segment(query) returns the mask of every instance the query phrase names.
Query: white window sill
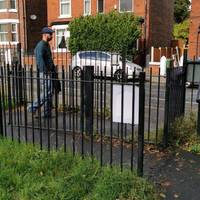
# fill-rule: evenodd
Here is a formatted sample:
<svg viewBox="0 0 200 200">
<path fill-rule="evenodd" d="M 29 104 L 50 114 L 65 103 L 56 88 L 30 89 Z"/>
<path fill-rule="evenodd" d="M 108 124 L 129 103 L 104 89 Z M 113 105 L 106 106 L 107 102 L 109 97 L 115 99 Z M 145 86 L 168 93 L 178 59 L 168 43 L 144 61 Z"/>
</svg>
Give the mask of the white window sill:
<svg viewBox="0 0 200 200">
<path fill-rule="evenodd" d="M 63 48 L 64 49 L 56 49 L 51 52 L 58 53 L 69 53 L 70 51 Z"/>
<path fill-rule="evenodd" d="M 63 19 L 61 18 L 72 18 L 72 16 L 70 15 L 61 15 L 57 18 Z"/>
<path fill-rule="evenodd" d="M 12 12 L 17 13 L 17 9 L 0 9 L 0 13 L 3 12 Z"/>
<path fill-rule="evenodd" d="M 4 42 L 0 42 L 0 45 L 16 45 L 20 42 L 10 42 L 6 41 Z"/>
<path fill-rule="evenodd" d="M 90 16 L 92 14 L 90 13 L 86 13 L 88 14 L 84 13 L 83 16 Z"/>
<path fill-rule="evenodd" d="M 17 10 L 18 9 L 9 9 L 8 12 L 15 12 L 16 14 Z"/>
<path fill-rule="evenodd" d="M 0 12 L 7 12 L 9 10 L 5 9 L 0 9 Z"/>
</svg>

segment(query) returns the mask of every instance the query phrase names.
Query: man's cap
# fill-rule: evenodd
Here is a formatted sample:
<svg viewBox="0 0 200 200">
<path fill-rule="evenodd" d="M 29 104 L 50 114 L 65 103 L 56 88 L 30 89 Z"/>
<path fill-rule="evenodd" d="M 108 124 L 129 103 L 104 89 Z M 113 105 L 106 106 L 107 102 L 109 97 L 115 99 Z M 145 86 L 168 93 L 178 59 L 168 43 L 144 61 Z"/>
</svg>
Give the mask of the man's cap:
<svg viewBox="0 0 200 200">
<path fill-rule="evenodd" d="M 42 34 L 46 34 L 45 33 L 51 34 L 55 32 L 55 31 L 50 28 L 46 27 L 45 26 L 42 30 Z"/>
</svg>

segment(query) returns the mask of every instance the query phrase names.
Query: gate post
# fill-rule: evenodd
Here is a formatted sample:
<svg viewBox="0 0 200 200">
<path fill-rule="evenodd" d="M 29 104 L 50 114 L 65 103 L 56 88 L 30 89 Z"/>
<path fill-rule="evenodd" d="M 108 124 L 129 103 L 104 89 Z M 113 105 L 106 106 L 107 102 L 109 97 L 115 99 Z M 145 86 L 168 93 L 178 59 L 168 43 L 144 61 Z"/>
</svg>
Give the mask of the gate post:
<svg viewBox="0 0 200 200">
<path fill-rule="evenodd" d="M 137 173 L 139 176 L 143 176 L 143 170 L 144 152 L 144 121 L 145 103 L 145 72 L 141 72 L 139 76 L 139 120 L 138 137 L 138 154 L 137 169 Z"/>
<path fill-rule="evenodd" d="M 2 110 L 2 103 L 1 90 L 0 93 L 0 136 L 3 137 L 3 123 Z"/>
<path fill-rule="evenodd" d="M 165 99 L 165 106 L 164 121 L 164 130 L 163 141 L 164 147 L 167 147 L 169 138 L 169 126 L 168 128 L 169 122 L 169 101 L 170 97 L 169 99 L 170 89 L 170 72 L 171 68 L 167 68 L 166 75 L 166 84 Z"/>
<path fill-rule="evenodd" d="M 187 60 L 187 53 L 188 53 L 187 49 L 184 49 L 184 54 L 183 69 L 183 75 L 184 73 L 183 77 L 184 75 L 183 80 L 183 85 L 184 83 L 183 88 L 183 100 L 184 104 L 183 102 L 183 109 L 182 107 L 184 114 L 185 112 L 185 105 L 186 93 L 186 89 L 187 75 L 187 67 L 188 69 Z"/>
<path fill-rule="evenodd" d="M 170 134 L 170 127 L 171 125 L 177 117 L 179 117 L 184 114 L 185 106 L 185 88 L 187 71 L 187 67 L 185 66 L 186 67 L 167 68 L 166 86 L 165 97 L 165 104 L 164 123 L 164 129 L 163 142 L 165 147 L 167 147 L 169 142 Z M 171 60 L 171 64 L 170 67 L 172 65 L 172 61 Z"/>
<path fill-rule="evenodd" d="M 84 85 L 83 90 L 84 90 L 83 94 L 84 100 L 84 109 L 86 120 L 86 134 L 90 135 L 91 137 L 93 134 L 93 107 L 94 85 L 94 66 L 84 66 L 83 69 L 83 74 L 84 80 L 82 80 Z"/>
<path fill-rule="evenodd" d="M 17 64 L 16 62 L 16 67 L 17 71 L 16 76 L 17 76 L 16 78 L 17 82 L 16 82 L 18 85 L 18 94 L 17 92 L 19 102 L 21 105 L 24 101 L 23 96 L 24 87 L 23 86 L 23 82 L 22 67 L 22 62 L 21 47 L 21 43 L 18 43 L 17 46 L 18 62 Z"/>
</svg>

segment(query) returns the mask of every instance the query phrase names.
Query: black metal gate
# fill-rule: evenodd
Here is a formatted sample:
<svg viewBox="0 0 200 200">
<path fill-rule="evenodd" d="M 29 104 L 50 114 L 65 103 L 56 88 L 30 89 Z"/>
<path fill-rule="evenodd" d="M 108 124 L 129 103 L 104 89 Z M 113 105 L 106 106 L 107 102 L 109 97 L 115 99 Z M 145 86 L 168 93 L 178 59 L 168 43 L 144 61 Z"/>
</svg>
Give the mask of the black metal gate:
<svg viewBox="0 0 200 200">
<path fill-rule="evenodd" d="M 165 103 L 165 110 L 164 129 L 164 136 L 163 141 L 165 146 L 167 146 L 169 141 L 170 135 L 170 127 L 171 125 L 177 117 L 179 117 L 184 114 L 185 108 L 185 95 L 186 87 L 185 89 L 186 79 L 186 67 L 179 67 L 175 68 L 168 68 L 167 71 L 166 84 Z"/>
</svg>

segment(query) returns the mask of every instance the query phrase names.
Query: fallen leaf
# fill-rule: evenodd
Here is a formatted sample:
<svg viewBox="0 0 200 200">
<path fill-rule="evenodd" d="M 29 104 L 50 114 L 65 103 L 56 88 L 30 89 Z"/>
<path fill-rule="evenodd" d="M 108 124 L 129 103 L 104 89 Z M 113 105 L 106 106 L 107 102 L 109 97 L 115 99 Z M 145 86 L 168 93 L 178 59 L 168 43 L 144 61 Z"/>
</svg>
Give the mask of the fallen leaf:
<svg viewBox="0 0 200 200">
<path fill-rule="evenodd" d="M 166 198 L 166 195 L 164 193 L 160 193 L 160 197 L 165 198 Z"/>
<path fill-rule="evenodd" d="M 179 195 L 178 194 L 174 194 L 174 198 L 179 198 Z"/>
<path fill-rule="evenodd" d="M 176 168 L 176 171 L 180 171 L 180 169 L 178 168 Z"/>
<path fill-rule="evenodd" d="M 168 187 L 172 185 L 173 184 L 169 181 L 164 181 L 166 182 L 163 182 L 160 184 L 164 187 Z"/>
</svg>

